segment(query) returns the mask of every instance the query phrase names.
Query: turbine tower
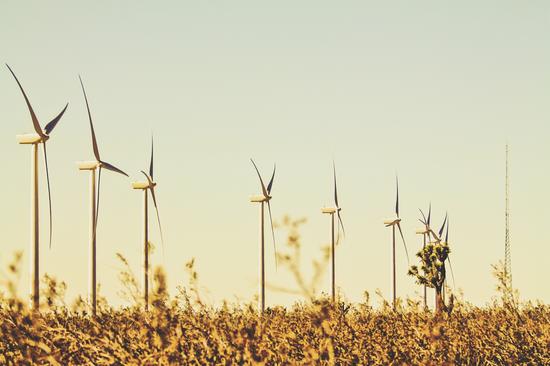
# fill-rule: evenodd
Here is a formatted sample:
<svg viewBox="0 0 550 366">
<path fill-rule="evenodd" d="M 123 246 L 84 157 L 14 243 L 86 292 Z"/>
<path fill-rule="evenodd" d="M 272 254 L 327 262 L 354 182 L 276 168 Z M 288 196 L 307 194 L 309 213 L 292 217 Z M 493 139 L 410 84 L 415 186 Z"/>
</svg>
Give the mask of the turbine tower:
<svg viewBox="0 0 550 366">
<path fill-rule="evenodd" d="M 275 259 L 277 262 L 275 240 L 272 217 L 270 203 L 271 197 L 271 191 L 274 179 L 276 168 L 275 164 L 274 167 L 273 172 L 267 188 L 265 186 L 260 173 L 254 161 L 250 159 L 256 171 L 260 181 L 262 191 L 262 195 L 256 196 L 252 196 L 249 201 L 255 203 L 260 203 L 260 237 L 259 260 L 260 264 L 259 269 L 259 309 L 262 314 L 265 310 L 265 251 L 264 222 L 265 204 L 267 203 L 272 234 L 275 255 Z"/>
<path fill-rule="evenodd" d="M 16 137 L 19 144 L 32 145 L 31 158 L 31 227 L 30 250 L 30 287 L 31 307 L 35 310 L 39 310 L 39 209 L 38 170 L 38 146 L 42 143 L 44 158 L 48 192 L 49 214 L 49 246 L 51 249 L 52 231 L 52 207 L 48 165 L 46 143 L 49 139 L 52 132 L 68 107 L 68 102 L 61 112 L 42 129 L 29 100 L 23 88 L 12 69 L 6 64 L 7 67 L 16 81 L 22 93 L 31 117 L 35 132 L 31 134 L 17 135 Z"/>
<path fill-rule="evenodd" d="M 419 210 L 423 218 L 418 220 L 423 224 L 424 224 L 424 228 L 417 230 L 416 234 L 423 236 L 423 250 L 427 243 L 427 242 L 431 240 L 431 229 L 430 225 L 431 221 L 431 204 L 430 202 L 427 219 L 422 210 Z M 427 287 L 425 284 L 423 287 L 423 296 L 424 308 L 427 308 Z"/>
<path fill-rule="evenodd" d="M 395 211 L 396 217 L 392 219 L 383 221 L 386 227 L 392 227 L 392 272 L 393 276 L 392 281 L 392 303 L 394 311 L 397 305 L 396 294 L 396 225 L 398 229 L 405 249 L 405 251 L 407 258 L 407 262 L 409 262 L 409 258 L 405 240 L 403 234 L 402 230 L 400 225 L 401 219 L 399 215 L 399 190 L 398 179 L 396 176 L 396 200 Z"/>
<path fill-rule="evenodd" d="M 97 223 L 99 211 L 101 173 L 103 168 L 129 177 L 126 173 L 111 164 L 106 162 L 101 159 L 95 134 L 90 110 L 86 94 L 82 80 L 79 75 L 80 81 L 85 100 L 90 125 L 93 151 L 96 160 L 91 161 L 79 162 L 78 165 L 79 170 L 86 170 L 90 172 L 90 234 L 89 283 L 88 297 L 92 307 L 92 313 L 95 317 L 97 313 L 97 296 L 96 259 L 96 239 Z M 97 186 L 97 196 L 96 193 L 96 171 L 98 171 Z"/>
<path fill-rule="evenodd" d="M 151 141 L 151 154 L 149 170 L 149 175 L 143 171 L 140 172 L 146 177 L 146 181 L 132 183 L 133 189 L 142 190 L 144 194 L 144 223 L 143 242 L 144 246 L 143 251 L 143 285 L 144 307 L 147 312 L 149 308 L 149 254 L 150 248 L 148 234 L 149 234 L 148 225 L 148 192 L 150 192 L 153 200 L 161 237 L 161 243 L 164 244 L 162 229 L 155 192 L 155 188 L 157 184 L 154 180 L 154 153 L 153 138 Z"/>
<path fill-rule="evenodd" d="M 511 254 L 510 239 L 510 224 L 509 191 L 509 147 L 506 143 L 506 156 L 505 179 L 505 260 L 504 269 L 507 289 L 509 293 L 511 293 L 512 287 Z"/>
<path fill-rule="evenodd" d="M 335 245 L 339 242 L 340 232 L 340 226 L 345 236 L 345 232 L 343 224 L 340 213 L 341 209 L 338 202 L 337 186 L 335 166 L 333 161 L 334 188 L 334 199 L 335 207 L 325 207 L 321 209 L 321 212 L 325 214 L 330 214 L 331 218 L 331 292 L 332 302 L 335 303 L 336 297 L 335 272 Z M 338 217 L 338 235 L 335 243 L 335 213 Z"/>
</svg>

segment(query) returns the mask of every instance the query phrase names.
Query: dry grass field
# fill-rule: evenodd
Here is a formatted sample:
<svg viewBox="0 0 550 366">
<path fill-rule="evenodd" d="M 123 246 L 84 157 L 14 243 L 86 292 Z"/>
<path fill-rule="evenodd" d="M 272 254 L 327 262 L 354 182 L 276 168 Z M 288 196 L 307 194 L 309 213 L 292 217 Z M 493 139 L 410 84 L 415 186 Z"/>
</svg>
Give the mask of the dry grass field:
<svg viewBox="0 0 550 366">
<path fill-rule="evenodd" d="M 311 296 L 289 308 L 280 307 L 270 308 L 262 316 L 256 309 L 256 304 L 228 304 L 215 308 L 202 303 L 193 260 L 187 264 L 191 282 L 172 297 L 166 292 L 166 277 L 160 267 L 154 272 L 151 311 L 143 312 L 136 280 L 130 271 L 123 270 L 119 276 L 124 288 L 122 294 L 136 305 L 126 308 L 112 308 L 102 297 L 97 318 L 90 316 L 87 304 L 80 299 L 70 306 L 64 303 L 65 284 L 49 277 L 44 278 L 41 313 L 30 313 L 26 302 L 16 296 L 16 279 L 21 268 L 21 256 L 16 256 L 15 260 L 3 274 L 0 307 L 0 365 L 245 365 L 550 365 L 550 305 L 501 301 L 504 297 L 496 297 L 492 305 L 476 307 L 460 299 L 455 300 L 453 305 L 438 315 L 423 309 L 419 301 L 400 301 L 395 312 L 386 301 L 381 307 L 372 308 L 367 292 L 363 303 L 350 304 L 343 300 L 334 305 L 327 298 Z M 300 239 L 298 231 L 301 221 L 283 221 L 289 232 L 287 246 L 290 252 L 280 256 L 280 263 L 294 273 L 304 295 L 315 286 L 316 274 L 311 285 L 300 274 L 295 258 L 299 255 Z M 320 272 L 326 262 L 326 257 L 314 263 Z M 497 280 L 502 279 L 497 269 Z M 126 264 L 124 256 L 119 259 Z"/>
<path fill-rule="evenodd" d="M 550 365 L 550 307 L 541 305 L 525 305 L 518 309 L 499 307 L 476 308 L 457 306 L 451 314 L 438 317 L 413 307 L 405 307 L 396 312 L 386 310 L 374 310 L 365 304 L 351 306 L 342 303 L 334 309 L 327 300 L 308 305 L 297 305 L 291 309 L 277 308 L 271 309 L 262 317 L 251 307 L 224 307 L 220 309 L 193 306 L 187 298 L 165 302 L 157 299 L 153 310 L 148 314 L 136 309 L 116 310 L 104 307 L 96 320 L 81 312 L 72 312 L 64 308 L 36 316 L 4 304 L 0 310 L 0 364 L 19 365 L 33 364 L 56 365 L 231 365 L 235 364 L 280 365 L 353 365 Z"/>
</svg>

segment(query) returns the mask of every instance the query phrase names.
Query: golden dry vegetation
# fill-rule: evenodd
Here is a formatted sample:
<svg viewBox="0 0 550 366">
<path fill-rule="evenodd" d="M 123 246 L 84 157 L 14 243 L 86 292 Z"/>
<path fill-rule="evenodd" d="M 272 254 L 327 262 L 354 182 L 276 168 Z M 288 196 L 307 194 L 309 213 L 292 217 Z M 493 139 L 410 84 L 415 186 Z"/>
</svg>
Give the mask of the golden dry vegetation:
<svg viewBox="0 0 550 366">
<path fill-rule="evenodd" d="M 309 305 L 298 305 L 288 310 L 281 308 L 270 309 L 263 317 L 249 307 L 241 308 L 227 307 L 215 309 L 175 303 L 159 304 L 148 315 L 136 309 L 116 310 L 105 308 L 95 320 L 82 312 L 70 312 L 63 309 L 37 316 L 3 306 L 0 312 L 0 364 L 121 365 L 191 364 L 202 365 L 262 364 L 267 365 L 319 364 L 334 365 L 391 365 L 454 365 L 546 365 L 550 364 L 550 309 L 546 306 L 525 306 L 517 311 L 500 307 L 455 309 L 451 316 L 434 317 L 432 313 L 405 308 L 398 311 L 374 310 L 364 304 L 350 307 L 343 304 L 333 309 L 327 301 Z"/>
<path fill-rule="evenodd" d="M 14 278 L 20 270 L 20 256 L 3 276 L 3 291 L 0 305 L 0 364 L 15 365 L 237 365 L 531 365 L 550 365 L 550 306 L 542 304 L 494 301 L 492 305 L 480 308 L 457 299 L 451 311 L 437 315 L 421 308 L 418 301 L 408 300 L 393 311 L 385 301 L 379 309 L 371 307 L 367 292 L 363 303 L 353 304 L 342 301 L 333 306 L 327 298 L 311 296 L 291 308 L 277 307 L 269 309 L 261 316 L 252 304 L 238 305 L 226 304 L 216 308 L 204 304 L 200 297 L 193 261 L 186 264 L 191 278 L 189 285 L 181 288 L 176 296 L 170 297 L 166 291 L 166 280 L 161 268 L 155 269 L 151 311 L 141 311 L 135 279 L 129 270 L 122 271 L 121 278 L 125 286 L 124 296 L 136 302 L 133 307 L 112 309 L 103 298 L 97 318 L 90 317 L 85 301 L 79 300 L 69 307 L 64 301 L 65 285 L 48 276 L 44 279 L 41 313 L 31 313 L 23 301 L 17 298 Z M 285 221 L 289 231 L 289 246 L 295 252 L 299 247 L 298 222 Z M 295 266 L 293 255 L 281 255 L 282 265 Z M 302 277 L 300 287 L 305 293 L 311 288 Z M 318 269 L 322 269 L 323 259 L 315 263 Z"/>
</svg>

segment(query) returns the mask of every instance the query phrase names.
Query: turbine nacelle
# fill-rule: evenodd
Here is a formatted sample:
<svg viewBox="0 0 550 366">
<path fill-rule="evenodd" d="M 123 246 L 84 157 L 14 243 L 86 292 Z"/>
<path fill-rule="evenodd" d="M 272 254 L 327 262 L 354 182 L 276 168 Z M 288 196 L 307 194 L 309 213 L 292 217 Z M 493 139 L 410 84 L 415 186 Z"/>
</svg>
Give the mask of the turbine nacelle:
<svg viewBox="0 0 550 366">
<path fill-rule="evenodd" d="M 158 184 L 156 182 L 152 182 L 152 184 L 151 185 L 148 181 L 146 182 L 132 182 L 132 187 L 133 189 L 142 190 L 153 188 Z"/>
<path fill-rule="evenodd" d="M 47 135 L 41 136 L 37 133 L 31 133 L 29 134 L 25 134 L 17 135 L 16 138 L 18 143 L 21 144 L 37 144 L 42 143 L 48 140 L 49 136 Z"/>
<path fill-rule="evenodd" d="M 430 230 L 426 228 L 422 228 L 424 229 L 418 229 L 416 230 L 416 234 L 422 235 L 426 235 L 430 233 Z"/>
<path fill-rule="evenodd" d="M 394 218 L 396 219 L 392 219 L 386 220 L 384 221 L 384 225 L 387 227 L 393 226 L 398 224 L 402 221 L 401 220 L 400 218 Z"/>
<path fill-rule="evenodd" d="M 255 196 L 251 196 L 250 198 L 250 202 L 257 203 L 267 202 L 271 200 L 272 196 L 269 196 L 257 195 Z"/>
<path fill-rule="evenodd" d="M 77 163 L 79 170 L 94 170 L 100 167 L 101 167 L 101 162 L 97 161 L 82 161 L 84 162 L 79 162 Z"/>
<path fill-rule="evenodd" d="M 321 210 L 322 213 L 327 214 L 334 214 L 342 210 L 340 209 L 342 208 L 332 207 L 323 207 Z"/>
</svg>

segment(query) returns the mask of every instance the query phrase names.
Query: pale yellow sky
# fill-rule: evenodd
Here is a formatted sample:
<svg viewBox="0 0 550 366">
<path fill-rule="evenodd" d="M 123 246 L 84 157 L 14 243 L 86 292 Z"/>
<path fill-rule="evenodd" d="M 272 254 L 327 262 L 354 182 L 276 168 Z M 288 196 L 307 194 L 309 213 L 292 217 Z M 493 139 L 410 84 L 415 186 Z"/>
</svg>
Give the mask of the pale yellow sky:
<svg viewBox="0 0 550 366">
<path fill-rule="evenodd" d="M 88 176 L 76 169 L 76 161 L 92 158 L 86 111 L 77 76 L 85 80 L 102 155 L 138 179 L 148 163 L 150 132 L 155 131 L 158 194 L 166 241 L 166 254 L 154 253 L 152 263 L 166 266 L 171 290 L 186 283 L 184 264 L 193 256 L 209 301 L 252 299 L 257 289 L 258 208 L 248 202 L 248 196 L 260 192 L 249 158 L 254 157 L 267 178 L 273 162 L 279 167 L 273 190 L 273 213 L 278 220 L 285 214 L 309 219 L 303 229 L 304 269 L 329 240 L 329 221 L 320 211 L 332 198 L 331 162 L 336 159 L 347 237 L 337 252 L 337 283 L 349 300 L 360 301 L 364 290 L 390 295 L 390 232 L 381 222 L 393 213 L 395 172 L 400 176 L 403 225 L 411 254 L 420 247 L 418 210 L 432 203 L 437 224 L 449 210 L 455 278 L 466 299 L 481 306 L 496 294 L 490 265 L 501 259 L 504 251 L 504 142 L 511 143 L 512 257 L 514 282 L 524 299 L 550 301 L 550 236 L 544 229 L 548 220 L 550 173 L 544 162 L 549 158 L 550 4 L 544 1 L 383 2 L 360 1 L 332 2 L 162 2 L 98 1 L 86 4 L 67 1 L 7 2 L 0 13 L 1 62 L 11 64 L 44 124 L 68 101 L 70 105 L 48 146 L 54 204 L 54 248 L 47 250 L 47 230 L 42 230 L 41 270 L 68 282 L 68 299 L 87 292 Z M 7 69 L 0 72 L 0 162 L 5 170 L 0 262 L 4 267 L 15 250 L 29 250 L 29 220 L 30 148 L 16 145 L 15 135 L 33 130 L 22 96 Z M 98 238 L 99 280 L 109 300 L 119 305 L 116 252 L 126 255 L 135 273 L 140 273 L 141 197 L 122 176 L 104 173 Z M 404 253 L 399 251 L 398 293 L 412 296 L 421 289 L 406 274 Z M 275 272 L 271 242 L 267 242 L 267 281 L 283 286 L 291 280 L 283 269 Z M 267 305 L 291 303 L 297 298 L 267 291 Z M 28 259 L 25 255 L 21 288 L 28 290 Z M 42 227 L 47 228 L 45 189 L 42 196 Z M 153 240 L 158 241 L 158 228 L 152 224 Z M 323 291 L 329 292 L 329 276 L 325 276 Z M 284 232 L 275 233 L 282 248 Z"/>
</svg>

